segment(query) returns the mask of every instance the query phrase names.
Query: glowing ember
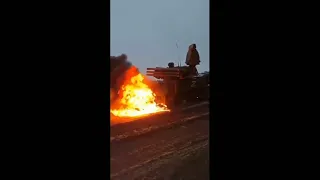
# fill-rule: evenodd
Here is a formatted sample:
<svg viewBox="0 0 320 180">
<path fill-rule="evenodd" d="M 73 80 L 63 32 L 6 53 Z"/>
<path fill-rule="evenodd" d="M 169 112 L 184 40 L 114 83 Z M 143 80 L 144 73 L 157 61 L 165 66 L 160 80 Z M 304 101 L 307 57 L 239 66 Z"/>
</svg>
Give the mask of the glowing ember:
<svg viewBox="0 0 320 180">
<path fill-rule="evenodd" d="M 134 117 L 154 113 L 165 111 L 170 111 L 165 104 L 155 102 L 156 96 L 150 88 L 143 82 L 144 78 L 142 74 L 139 73 L 136 75 L 128 78 L 128 80 L 124 84 L 119 92 L 119 99 L 120 97 L 118 108 L 112 109 L 111 112 L 114 115 L 120 117 Z"/>
</svg>

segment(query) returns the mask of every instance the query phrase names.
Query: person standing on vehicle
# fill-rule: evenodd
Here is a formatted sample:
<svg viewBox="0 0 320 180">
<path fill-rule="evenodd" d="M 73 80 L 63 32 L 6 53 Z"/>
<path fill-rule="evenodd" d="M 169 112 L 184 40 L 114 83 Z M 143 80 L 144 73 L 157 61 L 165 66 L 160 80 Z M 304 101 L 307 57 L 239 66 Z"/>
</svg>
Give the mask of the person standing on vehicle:
<svg viewBox="0 0 320 180">
<path fill-rule="evenodd" d="M 191 44 L 189 47 L 189 49 L 186 57 L 186 61 L 185 63 L 190 67 L 191 73 L 192 74 L 194 75 L 198 75 L 198 72 L 196 68 L 197 67 L 195 66 L 200 64 L 200 57 L 198 52 L 196 48 L 196 44 Z"/>
</svg>

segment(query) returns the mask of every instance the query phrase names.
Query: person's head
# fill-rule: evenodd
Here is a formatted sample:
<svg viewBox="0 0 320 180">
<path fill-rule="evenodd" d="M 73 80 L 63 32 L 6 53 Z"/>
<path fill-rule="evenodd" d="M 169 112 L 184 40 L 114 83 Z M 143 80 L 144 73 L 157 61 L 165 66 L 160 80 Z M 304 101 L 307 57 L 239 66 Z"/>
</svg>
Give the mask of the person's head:
<svg viewBox="0 0 320 180">
<path fill-rule="evenodd" d="M 196 48 L 196 44 L 192 44 L 189 46 L 189 50 L 197 49 Z"/>
<path fill-rule="evenodd" d="M 169 68 L 173 68 L 174 67 L 174 63 L 173 62 L 169 62 L 168 65 Z"/>
</svg>

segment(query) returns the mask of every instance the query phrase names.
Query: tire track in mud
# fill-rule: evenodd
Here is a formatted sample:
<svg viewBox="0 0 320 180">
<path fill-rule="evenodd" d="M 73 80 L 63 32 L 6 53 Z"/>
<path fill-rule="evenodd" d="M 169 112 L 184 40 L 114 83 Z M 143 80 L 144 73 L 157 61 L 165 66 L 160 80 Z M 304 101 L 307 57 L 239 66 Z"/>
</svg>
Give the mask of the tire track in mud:
<svg viewBox="0 0 320 180">
<path fill-rule="evenodd" d="M 182 137 L 173 137 L 171 141 L 169 142 L 163 140 L 158 143 L 154 143 L 150 145 L 145 146 L 134 150 L 134 151 L 128 153 L 128 156 L 133 156 L 137 158 L 144 158 L 147 156 L 152 156 L 163 151 L 173 151 L 180 147 L 184 145 L 184 143 L 191 139 L 195 137 L 195 136 L 199 138 L 198 136 L 201 134 L 199 133 L 191 135 Z M 201 138 L 207 138 L 207 135 L 200 137 Z M 189 143 L 192 143 L 194 141 L 189 141 Z"/>
<path fill-rule="evenodd" d="M 129 167 L 122 170 L 116 173 L 111 174 L 111 179 L 141 179 L 145 179 L 145 178 L 149 179 L 152 177 L 156 179 L 166 176 L 168 177 L 174 175 L 174 171 L 164 171 L 160 169 L 168 169 L 168 167 L 166 168 L 167 164 L 179 165 L 179 161 L 182 161 L 203 149 L 208 148 L 208 136 L 201 136 L 191 141 L 188 141 L 177 147 L 167 149 L 169 150 L 164 150 L 169 146 L 164 146 L 163 149 L 157 150 L 154 154 L 156 155 L 151 158 Z M 157 172 L 161 171 L 161 174 Z M 180 144 L 181 142 L 183 140 L 180 140 Z M 173 146 L 175 145 L 170 145 Z"/>
<path fill-rule="evenodd" d="M 209 167 L 208 162 L 209 152 L 208 148 L 209 128 L 209 108 L 204 105 L 197 106 L 197 105 L 180 112 L 154 120 L 153 119 L 137 122 L 121 124 L 116 126 L 117 130 L 112 132 L 112 126 L 111 129 L 112 138 L 110 138 L 111 166 L 111 179 L 119 180 L 146 179 L 180 179 L 180 177 L 187 177 L 194 176 L 194 174 L 186 175 L 181 175 L 189 171 L 197 170 L 199 174 L 207 174 Z M 191 167 L 192 162 L 199 164 Z M 207 179 L 205 176 L 203 179 Z"/>
<path fill-rule="evenodd" d="M 209 112 L 208 112 L 188 117 L 172 122 L 162 125 L 156 126 L 152 126 L 152 125 L 146 128 L 143 128 L 138 130 L 134 130 L 131 132 L 129 132 L 111 137 L 110 138 L 110 143 L 111 143 L 127 139 L 128 141 L 128 138 L 133 138 L 138 136 L 145 135 L 152 132 L 157 132 L 155 131 L 167 128 L 172 128 L 176 126 L 182 125 L 184 123 L 190 122 L 204 117 L 205 116 L 209 116 Z"/>
<path fill-rule="evenodd" d="M 191 169 L 200 167 L 200 171 L 205 171 L 205 169 L 209 169 L 208 163 L 205 163 L 208 159 L 209 122 L 205 119 L 178 126 L 173 129 L 167 129 L 153 134 L 149 136 L 143 136 L 132 141 L 124 141 L 117 143 L 111 145 L 111 179 L 117 179 L 121 180 L 132 179 L 177 179 L 177 177 L 181 177 L 181 172 L 185 172 L 184 169 Z M 198 164 L 195 168 L 185 164 L 192 164 L 192 158 L 196 158 L 198 153 L 202 156 L 201 160 L 194 160 L 198 162 Z"/>
</svg>

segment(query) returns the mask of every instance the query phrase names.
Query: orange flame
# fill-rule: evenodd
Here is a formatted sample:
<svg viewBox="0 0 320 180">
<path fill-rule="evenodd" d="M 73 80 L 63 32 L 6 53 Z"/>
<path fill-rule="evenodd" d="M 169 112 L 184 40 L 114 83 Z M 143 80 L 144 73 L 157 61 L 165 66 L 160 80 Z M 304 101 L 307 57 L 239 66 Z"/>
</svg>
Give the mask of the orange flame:
<svg viewBox="0 0 320 180">
<path fill-rule="evenodd" d="M 119 92 L 119 96 L 120 98 L 118 106 L 120 108 L 112 109 L 111 112 L 114 116 L 121 117 L 135 117 L 149 114 L 158 112 L 169 111 L 166 105 L 161 103 L 156 103 L 156 94 L 150 89 L 148 85 L 143 82 L 145 78 L 142 74 L 138 73 L 137 75 L 132 76 L 132 71 L 129 70 L 126 75 L 127 75 L 127 79 Z"/>
</svg>

